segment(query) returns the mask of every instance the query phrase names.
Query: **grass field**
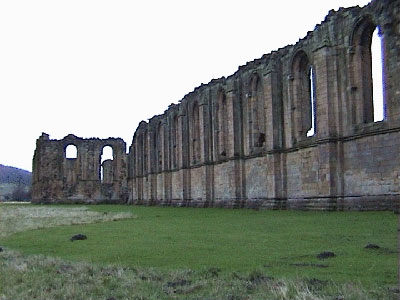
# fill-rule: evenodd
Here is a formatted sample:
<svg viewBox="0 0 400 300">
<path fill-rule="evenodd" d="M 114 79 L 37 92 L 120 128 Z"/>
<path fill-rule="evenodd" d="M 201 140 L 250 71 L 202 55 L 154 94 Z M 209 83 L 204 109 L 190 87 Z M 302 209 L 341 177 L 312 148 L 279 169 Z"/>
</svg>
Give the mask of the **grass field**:
<svg viewBox="0 0 400 300">
<path fill-rule="evenodd" d="M 9 277 L 8 287 L 19 280 L 15 268 L 23 270 L 33 289 L 37 278 L 54 281 L 53 286 L 69 281 L 65 277 L 77 272 L 77 278 L 88 277 L 73 288 L 77 294 L 84 287 L 92 291 L 93 299 L 114 290 L 113 299 L 336 299 L 397 299 L 397 235 L 397 216 L 389 212 L 317 212 L 174 208 L 127 206 L 4 206 L 0 207 L 0 228 L 3 233 L 0 244 L 8 250 L 0 253 L 0 261 L 5 271 L 0 271 L 3 281 Z M 88 240 L 71 242 L 69 238 L 78 232 L 88 236 Z M 324 251 L 332 251 L 337 256 L 322 260 L 317 258 L 317 254 Z M 5 225 L 4 216 L 13 214 L 14 226 Z M 378 244 L 381 248 L 375 250 L 363 248 L 368 243 Z M 50 292 L 41 294 L 46 299 L 60 299 Z M 134 294 L 123 295 L 127 285 L 135 290 Z M 94 288 L 92 282 L 102 282 L 106 279 L 107 283 Z M 14 289 L 9 289 L 7 293 L 14 296 L 19 293 Z M 104 274 L 104 270 L 111 270 L 112 277 Z M 17 219 L 21 219 L 22 229 L 18 225 Z M 29 271 L 31 266 L 36 266 L 35 270 Z M 91 299 L 88 293 L 84 299 Z"/>
</svg>

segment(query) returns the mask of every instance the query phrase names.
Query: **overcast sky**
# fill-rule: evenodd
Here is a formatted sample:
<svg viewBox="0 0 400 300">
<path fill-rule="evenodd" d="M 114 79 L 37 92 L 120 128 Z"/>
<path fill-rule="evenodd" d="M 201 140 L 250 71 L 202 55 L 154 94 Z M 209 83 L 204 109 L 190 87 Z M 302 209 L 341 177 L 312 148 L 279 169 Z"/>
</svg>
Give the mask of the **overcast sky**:
<svg viewBox="0 0 400 300">
<path fill-rule="evenodd" d="M 295 43 L 324 19 L 329 10 L 357 5 L 364 6 L 370 1 L 364 0 L 331 0 L 277 1 L 255 0 L 152 1 L 54 0 L 2 0 L 0 7 L 0 163 L 30 170 L 36 139 L 45 131 L 53 139 L 60 139 L 70 133 L 83 137 L 122 137 L 129 146 L 138 123 L 166 110 L 169 104 L 177 102 L 202 83 L 208 83 L 211 79 L 232 75 L 239 66 L 286 45 Z"/>
</svg>

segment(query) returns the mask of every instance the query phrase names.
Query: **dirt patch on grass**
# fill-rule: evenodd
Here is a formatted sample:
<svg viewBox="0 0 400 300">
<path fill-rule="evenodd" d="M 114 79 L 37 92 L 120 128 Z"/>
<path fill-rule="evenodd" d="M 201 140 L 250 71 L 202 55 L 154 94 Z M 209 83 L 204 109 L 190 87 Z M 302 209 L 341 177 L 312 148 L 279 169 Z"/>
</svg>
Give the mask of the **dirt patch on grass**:
<svg viewBox="0 0 400 300">
<path fill-rule="evenodd" d="M 14 233 L 32 229 L 46 228 L 63 225 L 67 225 L 86 224 L 113 221 L 134 217 L 130 212 L 114 213 L 103 213 L 92 211 L 87 206 L 75 207 L 64 207 L 25 205 L 6 205 L 2 204 L 0 207 L 0 237 L 5 237 Z"/>
</svg>

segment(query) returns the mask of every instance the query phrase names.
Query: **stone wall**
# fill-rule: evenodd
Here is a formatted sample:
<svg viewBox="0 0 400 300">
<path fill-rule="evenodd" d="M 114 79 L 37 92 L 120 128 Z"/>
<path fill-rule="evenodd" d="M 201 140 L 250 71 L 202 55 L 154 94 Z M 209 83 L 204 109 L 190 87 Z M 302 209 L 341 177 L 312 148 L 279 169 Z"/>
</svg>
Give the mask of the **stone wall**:
<svg viewBox="0 0 400 300">
<path fill-rule="evenodd" d="M 85 139 L 79 138 L 73 135 L 69 135 L 61 140 L 50 140 L 48 135 L 44 133 L 37 140 L 33 163 L 32 192 L 32 203 L 125 203 L 129 199 L 127 184 L 127 158 L 125 142 L 121 139 Z M 113 160 L 105 160 L 101 165 L 101 155 L 105 146 L 110 146 L 113 150 Z M 66 158 L 66 150 L 68 146 L 76 147 L 77 153 L 75 158 Z"/>
<path fill-rule="evenodd" d="M 287 46 L 248 63 L 231 76 L 214 80 L 195 89 L 175 105 L 170 105 L 164 114 L 152 117 L 148 122 L 141 121 L 134 135 L 127 159 L 128 176 L 120 180 L 127 182 L 129 203 L 205 207 L 234 207 L 306 209 L 392 209 L 400 198 L 400 159 L 399 155 L 400 123 L 400 0 L 376 0 L 363 8 L 355 7 L 330 12 L 324 21 L 294 45 Z M 384 121 L 374 122 L 371 61 L 371 47 L 372 33 L 377 27 L 383 40 L 384 96 Z M 34 186 L 34 196 L 44 192 L 39 177 Z M 46 159 L 38 152 L 40 142 L 34 159 L 34 173 L 38 173 L 35 161 Z M 80 194 L 80 198 L 83 202 L 86 195 Z"/>
</svg>

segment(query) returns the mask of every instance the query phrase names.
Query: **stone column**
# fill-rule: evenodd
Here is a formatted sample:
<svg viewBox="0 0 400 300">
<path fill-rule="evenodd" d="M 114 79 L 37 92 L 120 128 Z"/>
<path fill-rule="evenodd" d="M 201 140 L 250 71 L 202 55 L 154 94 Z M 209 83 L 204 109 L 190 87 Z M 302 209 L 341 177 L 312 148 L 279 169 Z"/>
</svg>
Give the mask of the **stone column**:
<svg viewBox="0 0 400 300">
<path fill-rule="evenodd" d="M 399 18 L 396 20 L 390 19 L 386 19 L 380 28 L 380 34 L 382 38 L 383 44 L 382 48 L 383 52 L 384 63 L 383 67 L 384 71 L 384 99 L 386 106 L 386 120 L 391 123 L 399 124 L 400 118 L 400 75 L 399 77 L 400 69 L 400 21 Z"/>
<path fill-rule="evenodd" d="M 266 110 L 266 149 L 268 153 L 267 156 L 268 157 L 266 169 L 268 181 L 267 189 L 268 193 L 267 198 L 272 200 L 272 202 L 267 201 L 267 205 L 281 208 L 285 206 L 283 199 L 285 198 L 285 191 L 283 181 L 287 179 L 283 176 L 282 163 L 282 158 L 283 154 L 279 151 L 282 147 L 283 129 L 283 109 L 281 89 L 280 88 L 282 85 L 280 81 L 282 77 L 280 77 L 276 68 L 274 61 L 271 61 L 264 74 L 263 75 L 263 81 Z"/>
<path fill-rule="evenodd" d="M 314 51 L 314 59 L 316 83 L 316 112 L 317 116 L 316 121 L 316 135 L 318 139 L 325 139 L 337 136 L 338 128 L 337 118 L 339 102 L 338 88 L 337 90 L 338 80 L 337 73 L 334 72 L 337 58 L 334 48 L 330 47 L 325 40 Z M 319 150 L 319 167 L 321 179 L 321 186 L 328 185 L 326 189 L 324 188 L 321 189 L 322 196 L 328 197 L 330 204 L 327 204 L 327 208 L 335 209 L 338 195 L 338 188 L 343 176 L 340 166 L 341 163 L 339 154 L 343 145 L 334 140 L 318 146 Z M 327 181 L 324 185 L 323 181 Z"/>
</svg>

